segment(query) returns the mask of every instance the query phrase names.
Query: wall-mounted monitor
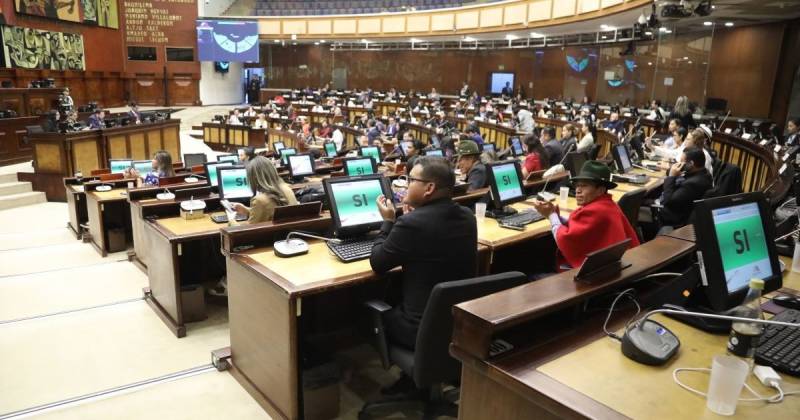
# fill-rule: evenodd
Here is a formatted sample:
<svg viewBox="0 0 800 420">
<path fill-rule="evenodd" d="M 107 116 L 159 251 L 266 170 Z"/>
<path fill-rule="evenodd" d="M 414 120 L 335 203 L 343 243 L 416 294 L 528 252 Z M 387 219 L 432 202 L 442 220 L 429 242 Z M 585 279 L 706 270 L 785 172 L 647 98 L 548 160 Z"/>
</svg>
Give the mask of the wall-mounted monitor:
<svg viewBox="0 0 800 420">
<path fill-rule="evenodd" d="M 507 85 L 512 89 L 514 89 L 515 83 L 515 73 L 509 72 L 491 72 L 489 75 L 489 82 L 490 92 L 493 94 L 498 94 L 502 93 L 503 88 Z"/>
<path fill-rule="evenodd" d="M 256 21 L 232 20 L 215 20 L 197 19 L 198 57 L 200 61 L 255 62 L 259 62 L 258 25 Z"/>
</svg>

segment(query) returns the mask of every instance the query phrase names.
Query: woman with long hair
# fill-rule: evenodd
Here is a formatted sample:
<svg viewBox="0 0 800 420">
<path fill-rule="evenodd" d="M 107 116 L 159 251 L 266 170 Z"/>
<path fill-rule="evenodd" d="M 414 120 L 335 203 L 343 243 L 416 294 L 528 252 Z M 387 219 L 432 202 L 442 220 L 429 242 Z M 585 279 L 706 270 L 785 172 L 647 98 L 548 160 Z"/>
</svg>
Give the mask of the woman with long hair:
<svg viewBox="0 0 800 420">
<path fill-rule="evenodd" d="M 530 173 L 541 170 L 548 169 L 549 165 L 549 155 L 539 139 L 535 134 L 528 134 L 523 139 L 524 144 L 526 145 L 528 154 L 526 156 L 522 166 L 523 177 L 527 178 Z"/>
<path fill-rule="evenodd" d="M 684 96 L 677 97 L 677 99 L 673 110 L 668 119 L 678 119 L 681 123 L 681 125 L 689 130 L 698 126 L 697 125 L 692 114 L 689 102 L 688 97 Z"/>
<path fill-rule="evenodd" d="M 126 177 L 136 177 L 143 178 L 143 182 L 145 185 L 158 186 L 160 178 L 176 176 L 172 163 L 172 159 L 170 153 L 164 150 L 159 150 L 154 155 L 152 162 L 152 171 L 144 175 L 138 173 L 135 169 L 131 168 L 126 173 Z"/>
<path fill-rule="evenodd" d="M 293 192 L 285 182 L 278 176 L 277 171 L 270 160 L 262 156 L 257 156 L 247 163 L 246 170 L 248 183 L 254 194 L 248 207 L 238 203 L 232 203 L 236 212 L 248 216 L 248 223 L 260 223 L 272 220 L 275 208 L 279 206 L 298 204 Z"/>
</svg>

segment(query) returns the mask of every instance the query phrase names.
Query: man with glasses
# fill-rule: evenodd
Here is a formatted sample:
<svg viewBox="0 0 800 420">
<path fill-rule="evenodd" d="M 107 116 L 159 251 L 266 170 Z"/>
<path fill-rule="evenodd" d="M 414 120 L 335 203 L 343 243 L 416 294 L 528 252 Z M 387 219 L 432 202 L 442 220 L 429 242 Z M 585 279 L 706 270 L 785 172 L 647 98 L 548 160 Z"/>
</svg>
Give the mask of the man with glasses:
<svg viewBox="0 0 800 420">
<path fill-rule="evenodd" d="M 402 299 L 393 309 L 385 314 L 384 320 L 389 340 L 411 350 L 415 347 L 417 331 L 432 288 L 438 283 L 474 277 L 476 273 L 477 249 L 477 232 L 476 219 L 468 209 L 452 201 L 452 194 L 455 181 L 452 165 L 443 157 L 425 156 L 417 159 L 407 178 L 407 192 L 403 201 L 405 214 L 398 217 L 391 199 L 381 195 L 376 202 L 384 221 L 373 247 L 370 259 L 371 268 L 378 274 L 384 274 L 398 266 L 402 268 Z"/>
</svg>

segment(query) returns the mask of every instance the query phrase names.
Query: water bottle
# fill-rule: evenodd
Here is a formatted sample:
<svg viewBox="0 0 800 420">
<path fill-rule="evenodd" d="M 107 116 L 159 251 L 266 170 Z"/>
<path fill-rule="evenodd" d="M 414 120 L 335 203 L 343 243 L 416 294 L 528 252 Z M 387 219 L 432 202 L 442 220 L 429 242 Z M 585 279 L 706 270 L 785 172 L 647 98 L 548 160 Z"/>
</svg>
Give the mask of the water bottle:
<svg viewBox="0 0 800 420">
<path fill-rule="evenodd" d="M 733 321 L 732 326 L 727 345 L 728 354 L 739 358 L 743 360 L 752 368 L 754 355 L 755 351 L 759 344 L 760 338 L 764 331 L 763 324 L 741 321 Z M 761 296 L 764 285 L 764 281 L 761 279 L 754 278 L 750 280 L 748 292 L 742 304 L 738 306 L 731 311 L 731 315 L 744 318 L 757 319 L 764 319 L 761 307 Z"/>
</svg>

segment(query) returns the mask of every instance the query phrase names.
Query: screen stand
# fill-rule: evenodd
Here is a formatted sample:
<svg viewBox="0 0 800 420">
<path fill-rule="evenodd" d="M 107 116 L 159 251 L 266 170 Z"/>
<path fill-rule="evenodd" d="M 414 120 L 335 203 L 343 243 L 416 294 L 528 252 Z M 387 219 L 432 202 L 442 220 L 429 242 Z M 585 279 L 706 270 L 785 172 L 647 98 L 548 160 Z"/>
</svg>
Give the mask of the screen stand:
<svg viewBox="0 0 800 420">
<path fill-rule="evenodd" d="M 509 206 L 505 206 L 501 209 L 486 210 L 486 216 L 490 218 L 496 218 L 494 219 L 501 218 L 511 216 L 518 213 L 517 210 Z"/>
</svg>

